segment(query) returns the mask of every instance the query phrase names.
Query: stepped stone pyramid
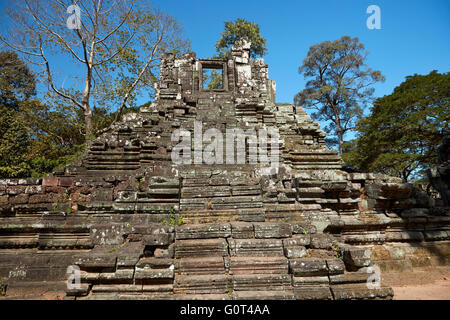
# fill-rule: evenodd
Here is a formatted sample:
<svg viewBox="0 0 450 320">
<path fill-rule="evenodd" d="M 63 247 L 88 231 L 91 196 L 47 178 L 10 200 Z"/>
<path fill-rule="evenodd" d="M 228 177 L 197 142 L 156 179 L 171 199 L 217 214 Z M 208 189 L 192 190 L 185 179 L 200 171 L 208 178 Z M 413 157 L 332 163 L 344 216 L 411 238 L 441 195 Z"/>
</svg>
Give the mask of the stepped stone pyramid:
<svg viewBox="0 0 450 320">
<path fill-rule="evenodd" d="M 378 174 L 343 171 L 343 163 L 336 151 L 327 149 L 324 142 L 325 134 L 301 107 L 275 101 L 275 82 L 268 79 L 268 68 L 263 59 L 251 60 L 249 56 L 250 43 L 244 39 L 236 42 L 228 59 L 197 59 L 194 52 L 177 58 L 172 54 L 164 55 L 161 66 L 161 79 L 155 86 L 156 100 L 138 114 L 127 114 L 106 133 L 90 143 L 88 151 L 74 163 L 43 179 L 0 179 L 0 279 L 10 287 L 26 282 L 44 287 L 47 281 L 68 279 L 68 266 L 79 271 L 81 285 L 67 288 L 67 299 L 392 299 L 392 289 L 379 282 L 373 270 L 408 270 L 416 266 L 450 264 L 450 210 L 400 179 Z M 173 141 L 173 131 L 182 129 L 194 136 L 196 123 L 202 123 L 202 129 L 278 130 L 279 151 L 269 148 L 280 160 L 277 168 L 265 163 L 175 163 L 171 157 L 179 141 Z M 222 89 L 204 90 L 203 69 L 222 70 Z M 233 151 L 244 151 L 247 161 L 250 157 L 249 148 L 233 145 Z M 261 148 L 263 141 L 257 140 L 257 148 Z"/>
</svg>

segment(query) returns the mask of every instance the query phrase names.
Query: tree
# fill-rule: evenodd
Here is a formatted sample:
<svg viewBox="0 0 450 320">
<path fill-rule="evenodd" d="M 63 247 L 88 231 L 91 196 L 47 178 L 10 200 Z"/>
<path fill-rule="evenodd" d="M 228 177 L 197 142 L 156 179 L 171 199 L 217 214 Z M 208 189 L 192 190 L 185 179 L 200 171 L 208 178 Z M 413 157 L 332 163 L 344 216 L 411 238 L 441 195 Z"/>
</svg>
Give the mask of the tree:
<svg viewBox="0 0 450 320">
<path fill-rule="evenodd" d="M 0 106 L 0 167 L 5 167 L 18 166 L 26 161 L 26 156 L 29 144 L 30 135 L 25 122 L 15 110 L 12 110 L 4 106 Z"/>
<path fill-rule="evenodd" d="M 0 177 L 16 177 L 25 176 L 29 173 L 29 168 L 26 164 L 26 157 L 30 139 L 30 134 L 24 118 L 23 113 L 28 108 L 27 103 L 35 94 L 35 85 L 34 76 L 23 61 L 19 59 L 16 53 L 9 51 L 4 52 L 0 52 Z"/>
<path fill-rule="evenodd" d="M 404 82 L 394 89 L 393 93 L 377 99 L 371 109 L 371 114 L 359 121 L 357 125 L 358 135 L 357 139 L 352 142 L 353 146 L 343 155 L 343 159 L 363 171 L 375 171 L 400 177 L 406 182 L 412 179 L 416 179 L 428 168 L 437 161 L 436 149 L 442 140 L 442 129 L 449 126 L 450 116 L 450 72 L 440 74 L 435 70 L 426 75 L 418 75 L 408 76 Z"/>
<path fill-rule="evenodd" d="M 244 38 L 244 37 L 251 41 L 250 56 L 253 59 L 259 56 L 264 56 L 267 52 L 266 44 L 267 40 L 261 36 L 260 31 L 259 25 L 253 22 L 246 21 L 245 19 L 239 18 L 234 21 L 229 21 L 225 22 L 225 30 L 221 34 L 221 38 L 217 42 L 215 46 L 218 55 L 222 57 L 226 56 L 230 52 L 231 48 L 235 43 L 239 39 Z"/>
<path fill-rule="evenodd" d="M 299 73 L 304 75 L 305 79 L 309 78 L 304 89 L 294 97 L 295 104 L 316 111 L 310 115 L 317 121 L 327 121 L 328 125 L 323 129 L 331 136 L 326 141 L 332 145 L 338 145 L 341 155 L 345 134 L 354 127 L 356 121 L 363 116 L 363 107 L 369 102 L 374 90 L 371 85 L 384 79 L 380 71 L 374 71 L 365 64 L 368 52 L 364 50 L 364 45 L 359 42 L 358 38 L 344 37 L 334 41 L 327 41 L 311 46 L 305 59 L 299 69 Z"/>
<path fill-rule="evenodd" d="M 59 0 L 53 1 L 25 0 L 23 5 L 15 4 L 6 9 L 11 24 L 11 30 L 3 30 L 0 40 L 6 45 L 19 53 L 30 62 L 42 67 L 42 74 L 53 95 L 62 99 L 74 109 L 81 109 L 84 115 L 84 132 L 87 137 L 92 136 L 92 110 L 95 105 L 109 106 L 116 105 L 118 110 L 115 120 L 120 118 L 123 108 L 134 103 L 136 91 L 144 87 L 151 88 L 156 77 L 161 53 L 165 51 L 184 52 L 189 49 L 189 42 L 181 37 L 181 28 L 174 19 L 161 11 L 142 4 L 126 0 L 79 0 L 74 6 L 71 1 Z M 58 72 L 64 74 L 72 81 L 69 89 L 58 85 L 56 68 L 58 64 L 66 67 Z"/>
<path fill-rule="evenodd" d="M 259 25 L 253 22 L 246 21 L 245 19 L 240 18 L 233 21 L 229 21 L 225 22 L 225 30 L 221 33 L 221 37 L 217 42 L 215 46 L 217 52 L 212 58 L 219 58 L 223 59 L 230 55 L 231 48 L 238 39 L 245 38 L 251 41 L 250 56 L 253 59 L 258 56 L 264 56 L 267 52 L 266 44 L 267 40 L 261 36 Z M 222 88 L 222 74 L 213 68 L 208 75 L 204 69 L 203 71 L 203 77 L 204 83 L 208 83 L 207 87 L 209 90 Z"/>
<path fill-rule="evenodd" d="M 28 67 L 18 56 L 14 51 L 4 51 L 0 53 L 0 105 L 5 107 L 12 108 L 16 110 L 19 108 L 19 104 L 23 101 L 25 101 L 32 97 L 36 94 L 35 77 Z"/>
</svg>

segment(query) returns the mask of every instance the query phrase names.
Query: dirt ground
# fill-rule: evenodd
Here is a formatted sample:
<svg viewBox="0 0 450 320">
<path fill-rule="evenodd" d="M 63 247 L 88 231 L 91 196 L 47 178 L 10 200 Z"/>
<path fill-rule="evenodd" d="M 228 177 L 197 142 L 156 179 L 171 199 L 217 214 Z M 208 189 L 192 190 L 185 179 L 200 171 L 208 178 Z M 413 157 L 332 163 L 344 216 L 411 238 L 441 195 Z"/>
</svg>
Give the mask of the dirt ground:
<svg viewBox="0 0 450 320">
<path fill-rule="evenodd" d="M 444 267 L 418 268 L 411 272 L 387 273 L 382 273 L 382 283 L 391 286 L 394 291 L 394 300 L 450 300 L 450 269 L 449 265 Z"/>
</svg>

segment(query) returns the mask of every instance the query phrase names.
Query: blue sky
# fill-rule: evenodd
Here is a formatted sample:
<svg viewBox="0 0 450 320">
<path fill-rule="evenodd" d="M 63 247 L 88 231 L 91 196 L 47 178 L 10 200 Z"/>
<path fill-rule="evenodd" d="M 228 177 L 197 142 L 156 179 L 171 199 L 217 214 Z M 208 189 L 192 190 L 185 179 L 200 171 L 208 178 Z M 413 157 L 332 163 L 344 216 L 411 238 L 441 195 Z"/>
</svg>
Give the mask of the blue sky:
<svg viewBox="0 0 450 320">
<path fill-rule="evenodd" d="M 224 22 L 241 18 L 255 22 L 260 25 L 261 34 L 267 39 L 268 54 L 264 57 L 269 66 L 269 77 L 277 82 L 277 102 L 293 102 L 293 96 L 305 86 L 305 80 L 298 73 L 298 69 L 310 46 L 328 40 L 334 40 L 346 35 L 359 38 L 369 52 L 367 64 L 372 68 L 381 71 L 387 79 L 384 83 L 376 85 L 375 97 L 391 93 L 394 88 L 402 82 L 407 75 L 428 73 L 434 69 L 444 73 L 450 71 L 450 0 L 431 0 L 427 1 L 407 0 L 384 1 L 376 0 L 369 1 L 359 0 L 282 1 L 264 0 L 252 1 L 248 0 L 208 1 L 199 0 L 181 1 L 155 0 L 153 3 L 176 18 L 183 26 L 187 37 L 191 39 L 193 51 L 200 57 L 209 57 L 215 53 L 214 46 L 224 28 Z M 381 10 L 381 30 L 369 30 L 366 26 L 366 21 L 369 16 L 366 12 L 368 5 L 378 5 Z"/>
</svg>

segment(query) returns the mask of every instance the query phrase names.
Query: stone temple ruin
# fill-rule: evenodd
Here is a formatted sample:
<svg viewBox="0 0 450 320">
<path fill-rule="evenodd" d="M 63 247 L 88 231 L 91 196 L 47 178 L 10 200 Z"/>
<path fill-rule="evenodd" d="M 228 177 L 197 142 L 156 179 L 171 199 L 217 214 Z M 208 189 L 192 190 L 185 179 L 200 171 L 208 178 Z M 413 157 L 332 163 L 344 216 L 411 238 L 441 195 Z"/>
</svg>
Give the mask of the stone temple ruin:
<svg viewBox="0 0 450 320">
<path fill-rule="evenodd" d="M 164 55 L 154 103 L 137 114 L 128 114 L 108 132 L 90 143 L 88 151 L 74 163 L 43 179 L 0 179 L 0 280 L 10 288 L 25 282 L 45 287 L 46 281 L 67 280 L 67 270 L 79 270 L 81 284 L 68 287 L 66 299 L 389 299 L 394 295 L 392 289 L 378 281 L 375 265 L 382 271 L 409 270 L 417 266 L 449 265 L 450 261 L 450 208 L 397 178 L 374 173 L 351 173 L 343 170 L 343 163 L 336 151 L 327 149 L 324 142 L 325 134 L 301 107 L 275 101 L 275 82 L 268 79 L 268 68 L 263 59 L 250 60 L 249 55 L 250 42 L 242 40 L 235 44 L 228 59 L 197 59 L 193 52 L 178 58 L 171 54 Z M 266 129 L 277 128 L 280 136 L 279 168 L 267 174 L 265 164 L 175 164 L 170 157 L 176 143 L 171 139 L 175 129 L 193 131 L 195 120 L 202 122 L 204 131 L 208 128 Z M 201 70 L 210 68 L 222 70 L 222 89 L 205 90 Z"/>
</svg>

